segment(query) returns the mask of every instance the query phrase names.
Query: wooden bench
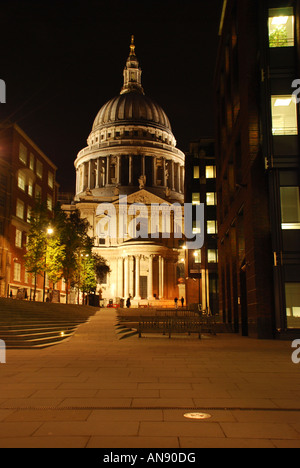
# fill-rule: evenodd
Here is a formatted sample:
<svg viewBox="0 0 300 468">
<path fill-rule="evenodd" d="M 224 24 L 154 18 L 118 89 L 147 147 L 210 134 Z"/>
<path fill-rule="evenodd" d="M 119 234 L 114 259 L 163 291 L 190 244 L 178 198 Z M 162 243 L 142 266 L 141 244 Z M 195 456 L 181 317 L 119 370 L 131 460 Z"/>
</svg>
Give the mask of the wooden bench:
<svg viewBox="0 0 300 468">
<path fill-rule="evenodd" d="M 188 333 L 189 335 L 192 333 L 197 333 L 200 340 L 201 339 L 202 325 L 202 320 L 198 317 L 185 317 L 163 316 L 148 316 L 146 317 L 139 317 L 138 329 L 139 337 L 140 339 L 143 333 L 161 333 L 165 335 L 168 334 L 170 339 L 172 334 L 177 333 Z"/>
</svg>

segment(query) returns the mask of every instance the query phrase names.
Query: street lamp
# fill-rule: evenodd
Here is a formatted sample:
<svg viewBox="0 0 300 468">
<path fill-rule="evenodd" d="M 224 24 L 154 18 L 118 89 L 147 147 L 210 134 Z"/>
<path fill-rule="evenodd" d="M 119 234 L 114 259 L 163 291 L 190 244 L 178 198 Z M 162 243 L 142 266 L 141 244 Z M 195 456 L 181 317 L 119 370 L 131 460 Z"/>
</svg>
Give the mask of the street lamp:
<svg viewBox="0 0 300 468">
<path fill-rule="evenodd" d="M 200 258 L 201 251 L 199 250 L 194 252 L 195 262 L 195 264 L 197 260 L 198 266 L 198 274 L 199 278 L 198 291 L 198 303 L 200 307 L 201 299 L 201 273 L 200 269 L 201 265 Z"/>
</svg>

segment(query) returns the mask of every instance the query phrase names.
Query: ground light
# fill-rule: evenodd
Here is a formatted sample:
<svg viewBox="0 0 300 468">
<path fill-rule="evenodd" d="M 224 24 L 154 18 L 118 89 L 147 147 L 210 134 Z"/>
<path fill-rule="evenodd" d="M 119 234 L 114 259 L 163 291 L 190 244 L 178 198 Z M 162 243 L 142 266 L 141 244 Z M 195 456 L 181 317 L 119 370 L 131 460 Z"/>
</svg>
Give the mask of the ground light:
<svg viewBox="0 0 300 468">
<path fill-rule="evenodd" d="M 184 414 L 184 417 L 188 419 L 192 419 L 201 420 L 210 419 L 212 416 L 210 414 L 204 413 L 196 412 L 194 413 L 188 413 Z"/>
</svg>

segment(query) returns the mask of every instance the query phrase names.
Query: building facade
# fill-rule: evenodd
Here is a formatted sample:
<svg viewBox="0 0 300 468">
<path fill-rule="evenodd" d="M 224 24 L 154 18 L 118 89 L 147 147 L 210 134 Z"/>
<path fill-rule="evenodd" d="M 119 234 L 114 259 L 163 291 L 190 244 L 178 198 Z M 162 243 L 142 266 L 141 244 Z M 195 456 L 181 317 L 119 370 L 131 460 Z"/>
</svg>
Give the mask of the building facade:
<svg viewBox="0 0 300 468">
<path fill-rule="evenodd" d="M 184 173 L 185 155 L 177 147 L 168 117 L 160 106 L 144 94 L 141 79 L 141 71 L 135 52 L 135 45 L 132 37 L 129 56 L 124 71 L 124 83 L 120 93 L 103 105 L 95 118 L 91 132 L 87 140 L 88 146 L 80 151 L 75 161 L 76 177 L 76 193 L 73 205 L 63 205 L 64 210 L 79 208 L 82 217 L 89 221 L 91 228 L 89 234 L 95 239 L 94 252 L 105 258 L 112 272 L 107 276 L 107 283 L 99 285 L 99 292 L 104 300 L 119 303 L 121 299 L 131 297 L 133 306 L 141 303 L 170 304 L 178 294 L 177 267 L 180 254 L 180 239 L 174 237 L 174 203 L 181 212 L 184 199 Z M 108 208 L 103 208 L 106 202 Z"/>
<path fill-rule="evenodd" d="M 220 307 L 224 322 L 232 324 L 233 330 L 244 335 L 265 338 L 296 336 L 300 327 L 300 219 L 299 184 L 299 106 L 293 96 L 292 82 L 299 77 L 299 1 L 289 1 L 227 0 L 224 4 L 220 27 L 220 42 L 216 70 L 215 89 L 217 177 L 219 248 Z"/>
<path fill-rule="evenodd" d="M 34 277 L 25 270 L 24 257 L 26 250 L 27 237 L 30 227 L 30 214 L 37 198 L 46 203 L 50 214 L 52 212 L 57 199 L 56 167 L 17 124 L 4 126 L 0 130 L 0 296 L 27 299 L 33 299 Z M 37 293 L 36 300 L 43 301 L 44 279 L 40 274 L 37 279 Z M 46 290 L 50 287 L 46 279 Z"/>
<path fill-rule="evenodd" d="M 204 215 L 204 225 L 205 229 L 204 244 L 200 250 L 186 250 L 186 294 L 188 304 L 197 303 L 201 304 L 203 310 L 208 310 L 215 315 L 219 315 L 218 290 L 218 246 L 217 237 L 218 233 L 217 218 L 216 170 L 215 144 L 213 139 L 204 138 L 190 143 L 189 151 L 186 155 L 185 188 L 185 202 L 191 204 L 195 207 L 201 203 L 205 204 Z M 196 224 L 196 218 L 193 221 L 193 233 L 199 233 L 199 228 Z"/>
</svg>

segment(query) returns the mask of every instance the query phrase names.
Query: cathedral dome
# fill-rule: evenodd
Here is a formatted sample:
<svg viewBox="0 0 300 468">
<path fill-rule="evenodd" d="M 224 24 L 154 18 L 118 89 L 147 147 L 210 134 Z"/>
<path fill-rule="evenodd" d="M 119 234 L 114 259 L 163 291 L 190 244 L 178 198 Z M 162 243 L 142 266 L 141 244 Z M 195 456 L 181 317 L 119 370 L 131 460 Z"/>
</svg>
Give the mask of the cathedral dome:
<svg viewBox="0 0 300 468">
<path fill-rule="evenodd" d="M 134 90 L 115 97 L 109 101 L 101 108 L 96 117 L 93 126 L 93 131 L 114 125 L 125 125 L 129 124 L 157 127 L 172 134 L 171 126 L 167 116 L 163 109 L 151 99 L 140 92 Z"/>
<path fill-rule="evenodd" d="M 123 74 L 124 78 L 124 82 L 119 95 L 111 99 L 105 104 L 101 108 L 94 121 L 92 129 L 88 139 L 88 145 L 91 146 L 98 142 L 103 143 L 110 141 L 135 137 L 137 133 L 143 137 L 144 141 L 161 142 L 176 147 L 176 141 L 174 137 L 169 119 L 161 106 L 145 95 L 141 80 L 142 71 L 135 53 L 135 48 L 133 36 L 129 54 Z"/>
</svg>

